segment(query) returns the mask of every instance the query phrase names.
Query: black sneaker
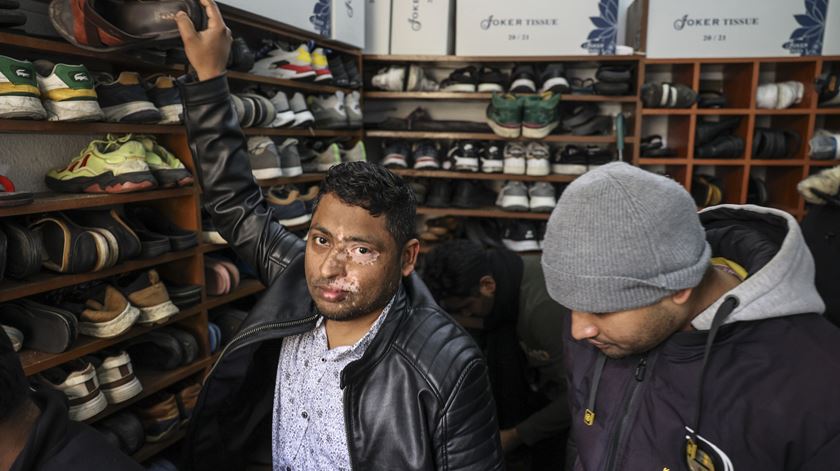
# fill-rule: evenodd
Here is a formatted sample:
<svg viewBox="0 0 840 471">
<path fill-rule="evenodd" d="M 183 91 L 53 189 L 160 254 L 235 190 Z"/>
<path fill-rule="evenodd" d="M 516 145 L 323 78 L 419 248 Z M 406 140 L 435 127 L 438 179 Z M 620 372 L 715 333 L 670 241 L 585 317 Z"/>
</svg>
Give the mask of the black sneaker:
<svg viewBox="0 0 840 471">
<path fill-rule="evenodd" d="M 585 150 L 579 146 L 575 145 L 566 145 L 565 147 L 556 151 L 551 160 L 551 170 L 553 174 L 570 175 L 583 175 L 587 170 L 587 155 Z"/>
<path fill-rule="evenodd" d="M 113 209 L 76 211 L 67 213 L 73 221 L 83 226 L 105 229 L 115 236 L 118 248 L 118 263 L 138 257 L 141 252 L 141 241 L 137 234 L 132 230 L 129 227 L 117 210 Z"/>
<path fill-rule="evenodd" d="M 473 141 L 460 141 L 449 150 L 448 157 L 451 166 L 451 170 L 469 172 L 479 172 L 479 167 L 480 155 L 481 147 L 480 143 Z"/>
<path fill-rule="evenodd" d="M 455 185 L 454 194 L 452 200 L 452 206 L 457 208 L 470 209 L 476 209 L 491 206 L 494 204 L 496 196 L 494 192 L 490 190 L 480 181 L 468 180 L 459 180 Z"/>
<path fill-rule="evenodd" d="M 350 87 L 350 78 L 344 66 L 344 64 L 340 57 L 336 55 L 333 55 L 328 58 L 328 62 L 330 71 L 333 76 L 333 82 L 335 86 L 342 87 Z"/>
<path fill-rule="evenodd" d="M 348 77 L 349 87 L 355 89 L 361 88 L 362 84 L 362 79 L 358 70 L 355 60 L 353 56 L 346 56 L 344 59 L 344 68 Z"/>
<path fill-rule="evenodd" d="M 384 150 L 382 165 L 387 168 L 394 168 L 403 169 L 408 167 L 408 158 L 410 151 L 408 144 L 403 141 L 394 141 L 387 145 Z"/>
<path fill-rule="evenodd" d="M 533 65 L 529 64 L 520 64 L 515 66 L 511 74 L 509 92 L 512 93 L 535 93 L 537 89 L 536 84 L 536 73 Z"/>
<path fill-rule="evenodd" d="M 459 69 L 458 69 L 451 73 L 448 78 L 441 82 L 440 87 L 441 91 L 458 92 L 476 92 L 478 81 L 478 74 L 476 68 L 473 66 L 469 66 Z"/>
<path fill-rule="evenodd" d="M 507 248 L 514 251 L 519 252 L 535 251 L 540 250 L 540 245 L 537 238 L 537 230 L 534 224 L 530 222 L 518 220 L 514 220 L 509 223 L 505 229 L 503 236 L 502 241 Z"/>
<path fill-rule="evenodd" d="M 440 208 L 449 206 L 452 194 L 452 188 L 449 181 L 441 179 L 434 179 L 432 182 L 431 187 L 426 197 L 425 205 L 431 207 Z"/>
<path fill-rule="evenodd" d="M 478 76 L 478 85 L 477 90 L 480 92 L 504 92 L 505 87 L 508 82 L 508 76 L 496 68 L 485 66 L 480 69 Z"/>
<path fill-rule="evenodd" d="M 481 171 L 485 173 L 502 173 L 504 168 L 503 149 L 500 143 L 493 141 L 484 146 L 481 153 Z"/>
<path fill-rule="evenodd" d="M 543 68 L 540 77 L 542 85 L 540 91 L 543 92 L 550 91 L 557 94 L 567 93 L 570 89 L 569 83 L 566 77 L 564 64 L 560 63 L 550 63 Z"/>
<path fill-rule="evenodd" d="M 439 156 L 439 148 L 437 144 L 430 140 L 423 140 L 416 144 L 415 144 L 412 155 L 414 163 L 413 168 L 417 170 L 440 169 Z"/>
<path fill-rule="evenodd" d="M 253 67 L 255 60 L 255 55 L 254 51 L 250 49 L 246 41 L 241 37 L 235 37 L 231 43 L 228 69 L 237 71 L 248 72 Z"/>
<path fill-rule="evenodd" d="M 609 149 L 593 145 L 589 145 L 586 147 L 589 169 L 591 170 L 603 165 L 607 164 L 615 160 L 615 154 Z"/>
</svg>

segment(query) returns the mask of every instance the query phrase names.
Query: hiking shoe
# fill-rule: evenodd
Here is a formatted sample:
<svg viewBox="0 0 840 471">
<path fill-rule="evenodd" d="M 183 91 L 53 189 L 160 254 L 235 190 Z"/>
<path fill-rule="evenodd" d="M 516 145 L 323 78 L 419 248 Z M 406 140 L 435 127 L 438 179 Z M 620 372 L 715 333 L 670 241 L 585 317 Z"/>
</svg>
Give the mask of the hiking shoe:
<svg viewBox="0 0 840 471">
<path fill-rule="evenodd" d="M 549 175 L 550 171 L 550 163 L 549 165 L 550 151 L 548 145 L 538 142 L 530 142 L 526 149 L 526 174 L 533 176 L 542 176 Z"/>
<path fill-rule="evenodd" d="M 105 73 L 98 75 L 96 89 L 98 100 L 107 122 L 143 123 L 157 123 L 162 120 L 162 114 L 152 102 L 141 84 L 140 75 L 135 72 L 123 72 L 115 79 L 109 74 Z"/>
<path fill-rule="evenodd" d="M 271 101 L 275 109 L 275 117 L 269 126 L 273 128 L 285 127 L 293 124 L 295 120 L 295 113 L 291 108 L 286 94 L 282 91 L 278 91 L 271 97 Z"/>
<path fill-rule="evenodd" d="M 493 93 L 491 101 L 486 111 L 486 121 L 496 135 L 508 138 L 515 138 L 519 137 L 522 131 L 524 98 L 519 97 L 509 94 L 503 94 Z"/>
<path fill-rule="evenodd" d="M 109 284 L 99 283 L 92 289 L 81 290 L 68 296 L 60 302 L 61 307 L 77 315 L 79 320 L 79 333 L 98 338 L 112 338 L 120 335 L 127 331 L 138 319 L 141 313 L 138 308 L 130 304 L 129 300 L 118 290 Z"/>
<path fill-rule="evenodd" d="M 68 213 L 73 221 L 88 228 L 99 228 L 107 230 L 114 237 L 117 248 L 115 251 L 117 256 L 117 263 L 138 257 L 141 252 L 141 242 L 139 236 L 129 227 L 127 223 L 117 211 L 113 209 L 102 209 L 82 210 Z"/>
<path fill-rule="evenodd" d="M 523 182 L 510 180 L 506 183 L 497 196 L 496 203 L 497 206 L 509 211 L 528 211 L 530 207 L 528 189 Z"/>
<path fill-rule="evenodd" d="M 136 396 L 142 392 L 143 388 L 135 373 L 128 353 L 122 350 L 108 349 L 99 352 L 95 355 L 84 356 L 83 360 L 88 361 L 95 369 L 100 389 L 109 404 L 118 404 L 126 401 Z"/>
<path fill-rule="evenodd" d="M 323 96 L 315 96 L 313 95 L 308 97 L 308 107 L 315 119 L 315 125 L 320 128 L 327 129 L 339 129 L 348 127 L 348 116 L 344 106 L 345 98 L 343 91 L 339 91 L 331 95 Z"/>
<path fill-rule="evenodd" d="M 286 186 L 277 186 L 271 188 L 266 194 L 266 200 L 270 207 L 272 213 L 278 223 L 284 226 L 295 226 L 307 223 L 311 220 L 311 212 L 307 208 L 303 201 L 299 200 L 300 193 L 296 190 Z"/>
<path fill-rule="evenodd" d="M 47 214 L 35 220 L 29 227 L 41 237 L 46 256 L 42 263 L 45 268 L 61 273 L 84 273 L 93 270 L 100 262 L 99 238 L 72 221 L 60 212 Z"/>
<path fill-rule="evenodd" d="M 276 150 L 279 157 L 280 165 L 280 169 L 283 176 L 290 177 L 298 176 L 303 173 L 300 156 L 298 150 L 298 140 L 293 138 L 287 138 L 279 144 L 275 143 Z"/>
<path fill-rule="evenodd" d="M 397 168 L 404 169 L 408 167 L 408 162 L 407 164 L 408 156 L 410 151 L 408 145 L 402 141 L 394 141 L 387 145 L 384 150 L 382 165 L 387 168 Z"/>
<path fill-rule="evenodd" d="M 353 91 L 345 96 L 344 108 L 347 115 L 347 126 L 350 128 L 357 129 L 363 127 L 363 115 L 360 103 L 360 93 L 357 91 Z"/>
<path fill-rule="evenodd" d="M 436 143 L 430 140 L 423 140 L 414 145 L 412 156 L 414 163 L 413 168 L 417 170 L 431 169 L 433 170 L 440 169 L 439 154 L 440 150 Z"/>
<path fill-rule="evenodd" d="M 158 144 L 154 136 L 139 136 L 135 139 L 142 143 L 146 153 L 145 160 L 158 183 L 160 187 L 167 188 L 179 186 L 189 186 L 194 182 L 194 178 L 188 169 L 184 166 L 183 162 L 179 159 L 166 148 Z"/>
<path fill-rule="evenodd" d="M 566 145 L 562 150 L 558 149 L 552 158 L 551 163 L 551 170 L 553 174 L 576 175 L 586 174 L 588 161 L 586 152 L 576 145 Z"/>
<path fill-rule="evenodd" d="M 162 117 L 158 124 L 177 124 L 182 122 L 183 118 L 183 107 L 179 91 L 175 84 L 175 78 L 165 74 L 156 74 L 145 78 L 147 95 L 159 111 Z"/>
<path fill-rule="evenodd" d="M 450 149 L 448 157 L 451 163 L 452 170 L 470 172 L 479 172 L 480 143 L 471 141 L 461 141 Z"/>
<path fill-rule="evenodd" d="M 533 65 L 529 64 L 518 64 L 513 68 L 510 79 L 511 81 L 509 89 L 509 93 L 535 93 L 537 88 L 536 83 L 536 73 Z"/>
<path fill-rule="evenodd" d="M 348 78 L 349 83 L 349 87 L 354 89 L 358 89 L 362 87 L 362 79 L 357 66 L 355 56 L 346 55 L 343 59 L 344 70 L 346 71 Z"/>
<path fill-rule="evenodd" d="M 312 62 L 312 66 L 315 72 L 315 82 L 328 83 L 333 80 L 333 76 L 330 70 L 328 60 L 323 49 L 319 47 L 314 49 L 311 54 Z"/>
<path fill-rule="evenodd" d="M 568 93 L 570 89 L 569 83 L 566 77 L 565 68 L 562 63 L 550 63 L 541 71 L 540 78 L 542 84 L 540 89 L 540 93 L 551 92 L 555 94 Z"/>
<path fill-rule="evenodd" d="M 503 151 L 503 170 L 505 174 L 524 175 L 526 171 L 526 148 L 523 144 L 512 142 L 506 144 Z"/>
<path fill-rule="evenodd" d="M 98 121 L 104 119 L 104 114 L 97 101 L 97 94 L 94 88 L 94 83 L 90 72 L 82 65 L 55 64 L 44 60 L 38 60 L 33 63 L 36 69 L 38 86 L 50 121 Z"/>
<path fill-rule="evenodd" d="M 108 135 L 105 140 L 94 140 L 64 168 L 50 170 L 45 177 L 46 184 L 52 191 L 72 193 L 122 193 L 157 188 L 157 182 L 146 162 L 146 151 L 142 143 L 130 139 L 130 135 L 119 138 Z"/>
<path fill-rule="evenodd" d="M 180 413 L 175 396 L 171 393 L 163 391 L 151 396 L 139 402 L 134 411 L 142 424 L 145 435 L 145 441 L 148 443 L 154 443 L 159 442 L 165 439 L 176 431 L 180 423 Z"/>
<path fill-rule="evenodd" d="M 307 106 L 306 101 L 301 93 L 297 92 L 292 97 L 289 103 L 291 108 L 295 115 L 294 121 L 290 127 L 300 127 L 312 125 L 315 121 L 314 117 Z"/>
<path fill-rule="evenodd" d="M 41 102 L 41 93 L 39 89 L 34 65 L 28 61 L 18 60 L 0 54 L 0 106 L 0 118 L 25 119 L 46 119 L 47 113 Z"/>
<path fill-rule="evenodd" d="M 440 85 L 440 90 L 454 92 L 476 92 L 478 81 L 478 72 L 474 66 L 468 66 L 456 70 L 451 73 L 448 78 L 442 81 Z"/>
<path fill-rule="evenodd" d="M 344 67 L 343 62 L 340 57 L 335 54 L 328 58 L 328 66 L 333 78 L 334 85 L 339 87 L 350 88 L 350 79 Z"/>
<path fill-rule="evenodd" d="M 545 137 L 549 134 L 559 125 L 558 106 L 561 96 L 550 92 L 535 96 L 529 96 L 524 98 L 524 108 L 522 116 L 522 136 L 526 138 L 536 139 L 540 139 Z"/>
<path fill-rule="evenodd" d="M 536 251 L 540 249 L 539 241 L 537 239 L 537 229 L 533 223 L 519 220 L 514 220 L 507 225 L 503 234 L 502 241 L 505 246 L 509 249 L 518 252 Z"/>
<path fill-rule="evenodd" d="M 95 369 L 93 365 L 81 359 L 76 359 L 57 367 L 51 368 L 36 376 L 42 384 L 65 394 L 68 398 L 69 412 L 70 419 L 76 421 L 84 421 L 102 412 L 107 406 L 107 400 L 101 391 Z"/>
<path fill-rule="evenodd" d="M 503 73 L 498 68 L 483 66 L 478 73 L 478 81 L 477 92 L 496 92 L 503 93 L 509 80 L 507 75 Z"/>
<path fill-rule="evenodd" d="M 552 212 L 557 203 L 556 194 L 554 186 L 550 183 L 546 182 L 536 182 L 528 188 L 528 192 L 530 204 L 530 210 L 536 212 Z"/>
<path fill-rule="evenodd" d="M 293 80 L 310 79 L 317 75 L 312 63 L 312 57 L 306 44 L 302 43 L 296 48 L 284 43 L 274 43 L 275 48 L 269 51 L 266 56 L 256 61 L 249 73 L 276 78 Z"/>
<path fill-rule="evenodd" d="M 341 148 L 341 154 L 342 162 L 366 161 L 366 150 L 364 142 L 362 139 L 359 139 L 354 146 L 349 149 Z"/>
<path fill-rule="evenodd" d="M 504 166 L 503 151 L 501 145 L 496 142 L 490 142 L 484 146 L 481 153 L 480 163 L 481 171 L 485 173 L 499 173 L 503 172 Z"/>
<path fill-rule="evenodd" d="M 140 315 L 137 321 L 138 324 L 159 324 L 180 311 L 171 301 L 165 286 L 161 281 L 157 271 L 153 269 L 146 272 L 141 272 L 120 277 L 115 280 L 116 287 L 128 298 L 132 305 L 140 309 Z"/>
<path fill-rule="evenodd" d="M 250 166 L 254 178 L 261 180 L 276 178 L 283 176 L 280 157 L 274 143 L 269 137 L 263 136 L 256 136 L 248 139 L 248 149 Z"/>
<path fill-rule="evenodd" d="M 426 206 L 430 207 L 439 208 L 446 207 L 450 205 L 452 194 L 452 187 L 450 181 L 441 179 L 433 179 L 425 201 Z"/>
</svg>

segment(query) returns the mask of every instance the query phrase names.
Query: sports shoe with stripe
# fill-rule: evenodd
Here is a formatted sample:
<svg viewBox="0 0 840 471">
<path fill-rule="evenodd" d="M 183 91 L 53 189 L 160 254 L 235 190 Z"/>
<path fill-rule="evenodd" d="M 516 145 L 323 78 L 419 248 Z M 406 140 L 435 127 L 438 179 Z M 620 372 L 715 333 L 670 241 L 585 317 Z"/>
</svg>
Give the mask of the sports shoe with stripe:
<svg viewBox="0 0 840 471">
<path fill-rule="evenodd" d="M 130 135 L 119 138 L 109 135 L 105 140 L 94 140 L 64 168 L 50 170 L 45 178 L 46 185 L 54 191 L 73 193 L 123 193 L 155 188 L 158 184 L 146 161 L 146 151 L 142 143 L 131 139 Z"/>
<path fill-rule="evenodd" d="M 32 62 L 17 60 L 7 56 L 0 55 L 0 118 L 31 119 L 46 119 L 46 112 L 40 100 L 40 92 L 37 82 L 35 69 Z"/>
<path fill-rule="evenodd" d="M 194 180 L 192 174 L 176 156 L 163 146 L 157 143 L 154 136 L 139 136 L 135 139 L 143 144 L 146 152 L 146 162 L 160 187 L 167 188 L 179 186 L 188 186 L 192 184 Z"/>
<path fill-rule="evenodd" d="M 38 60 L 33 63 L 37 73 L 37 79 L 44 105 L 50 121 L 98 121 L 103 119 L 104 115 L 97 101 L 97 96 L 91 74 L 83 65 L 55 64 L 45 60 Z"/>
<path fill-rule="evenodd" d="M 182 122 L 183 108 L 180 96 L 180 93 L 175 84 L 175 78 L 165 74 L 156 74 L 146 78 L 147 95 L 159 110 L 162 118 L 159 124 L 176 124 Z"/>
<path fill-rule="evenodd" d="M 254 74 L 284 79 L 309 79 L 316 76 L 316 72 L 313 66 L 311 53 L 305 43 L 293 49 L 288 45 L 281 43 L 277 43 L 275 48 L 269 51 L 266 56 L 261 59 L 256 61 L 250 72 Z"/>
<path fill-rule="evenodd" d="M 123 72 L 115 79 L 109 74 L 105 73 L 97 75 L 96 93 L 106 121 L 113 122 L 140 123 L 159 123 L 162 119 L 162 114 L 150 99 L 142 85 L 139 74 L 135 72 Z"/>
<path fill-rule="evenodd" d="M 323 49 L 319 47 L 314 49 L 311 54 L 313 68 L 316 74 L 315 78 L 315 82 L 330 82 L 334 79 L 329 66 L 328 60 Z"/>
</svg>

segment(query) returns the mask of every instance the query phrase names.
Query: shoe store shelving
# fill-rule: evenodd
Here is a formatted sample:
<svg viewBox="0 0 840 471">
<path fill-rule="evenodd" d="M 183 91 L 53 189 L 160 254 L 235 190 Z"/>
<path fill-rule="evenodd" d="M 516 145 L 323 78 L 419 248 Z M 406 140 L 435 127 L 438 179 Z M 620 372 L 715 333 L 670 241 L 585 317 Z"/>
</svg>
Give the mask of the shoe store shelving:
<svg viewBox="0 0 840 471">
<path fill-rule="evenodd" d="M 556 183 L 568 183 L 577 178 L 577 175 L 568 175 L 554 174 L 542 176 L 538 176 L 514 174 L 472 172 L 460 172 L 436 170 L 392 169 L 392 172 L 403 177 L 418 178 L 439 178 L 456 179 L 479 180 L 497 180 L 502 181 L 513 180 L 534 182 L 538 181 Z"/>
<path fill-rule="evenodd" d="M 271 136 L 300 137 L 337 137 L 358 138 L 362 137 L 363 133 L 362 129 L 354 130 L 347 130 L 339 129 L 333 130 L 325 129 L 303 128 L 244 128 L 243 131 L 246 135 Z"/>
<path fill-rule="evenodd" d="M 303 92 L 325 94 L 331 94 L 340 91 L 345 93 L 349 93 L 353 91 L 352 89 L 326 85 L 317 84 L 313 82 L 308 82 L 300 80 L 294 80 L 282 79 L 235 71 L 228 71 L 226 75 L 229 80 L 253 83 L 271 85 L 287 89 L 298 90 Z"/>
<path fill-rule="evenodd" d="M 402 131 L 380 130 L 365 130 L 365 136 L 369 138 L 400 139 L 420 140 L 425 139 L 448 140 L 470 140 L 493 141 L 535 141 L 558 143 L 605 144 L 615 143 L 615 136 L 580 136 L 568 134 L 562 134 L 550 135 L 542 139 L 508 138 L 492 133 L 468 132 L 424 131 Z M 627 136 L 624 143 L 635 143 L 635 137 Z"/>
<path fill-rule="evenodd" d="M 257 280 L 253 279 L 247 279 L 242 281 L 238 288 L 225 295 L 215 296 L 208 296 L 203 306 L 207 310 L 215 308 L 254 294 L 258 294 L 266 288 Z"/>
<path fill-rule="evenodd" d="M 132 458 L 136 461 L 141 463 L 155 456 L 164 451 L 184 438 L 186 434 L 186 425 L 182 425 L 181 427 L 168 437 L 158 442 L 150 443 L 145 444 L 142 448 L 132 455 Z"/>
<path fill-rule="evenodd" d="M 38 133 L 61 134 L 94 134 L 121 133 L 148 134 L 180 134 L 185 133 L 184 127 L 179 125 L 132 124 L 118 123 L 92 122 L 72 122 L 36 121 L 5 119 L 0 119 L 0 133 Z"/>
<path fill-rule="evenodd" d="M 326 174 L 325 172 L 319 172 L 315 173 L 306 173 L 292 177 L 283 177 L 261 180 L 257 180 L 257 183 L 262 187 L 270 187 L 279 185 L 319 182 L 323 179 Z"/>
<path fill-rule="evenodd" d="M 91 208 L 121 204 L 178 198 L 195 194 L 195 189 L 191 187 L 184 187 L 180 188 L 153 190 L 149 191 L 117 194 L 79 194 L 57 193 L 35 193 L 33 202 L 29 204 L 15 207 L 0 208 L 0 217 L 6 217 L 55 211 Z M 1 291 L 4 282 L 0 282 Z"/>
<path fill-rule="evenodd" d="M 444 91 L 432 92 L 399 92 L 377 91 L 365 91 L 364 96 L 366 100 L 434 100 L 457 101 L 487 101 L 491 99 L 493 93 L 487 92 L 448 92 Z M 565 94 L 561 95 L 561 102 L 571 101 L 590 102 L 604 102 L 609 103 L 614 102 L 633 103 L 637 101 L 637 96 L 612 96 L 589 94 Z M 523 94 L 519 93 L 518 96 L 526 96 L 534 94 Z"/>
<path fill-rule="evenodd" d="M 636 62 L 643 56 L 633 55 L 603 56 L 466 56 L 448 55 L 444 56 L 438 55 L 363 55 L 365 62 L 394 63 L 416 63 L 420 62 L 433 63 L 513 63 L 590 62 Z"/>
<path fill-rule="evenodd" d="M 490 218 L 517 219 L 540 220 L 548 220 L 551 213 L 522 212 L 501 210 L 494 207 L 473 209 L 466 209 L 450 207 L 445 208 L 425 207 L 417 207 L 417 214 L 433 216 L 456 216 L 467 217 Z"/>
</svg>

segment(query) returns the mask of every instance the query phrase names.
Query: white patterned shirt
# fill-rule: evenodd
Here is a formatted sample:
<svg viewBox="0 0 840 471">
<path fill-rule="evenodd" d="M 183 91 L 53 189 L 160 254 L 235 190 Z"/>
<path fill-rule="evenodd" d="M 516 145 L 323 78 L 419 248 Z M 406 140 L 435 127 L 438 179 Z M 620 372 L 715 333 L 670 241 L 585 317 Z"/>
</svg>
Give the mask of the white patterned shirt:
<svg viewBox="0 0 840 471">
<path fill-rule="evenodd" d="M 393 297 L 366 334 L 352 346 L 343 346 L 329 349 L 323 317 L 318 320 L 315 329 L 299 335 L 287 337 L 283 341 L 277 370 L 272 423 L 273 471 L 311 471 L 334 470 L 350 471 L 351 466 L 346 434 L 343 404 L 343 391 L 340 387 L 341 372 L 350 362 L 360 359 L 379 330 L 393 303 Z"/>
</svg>

